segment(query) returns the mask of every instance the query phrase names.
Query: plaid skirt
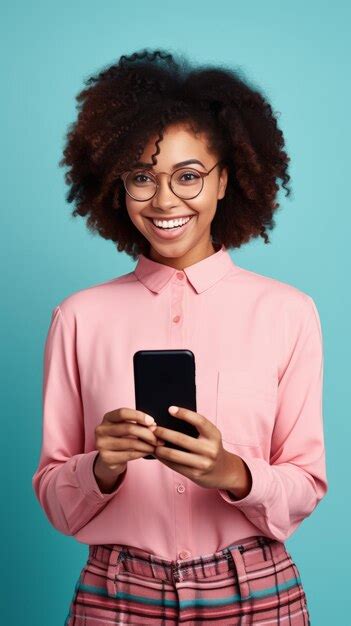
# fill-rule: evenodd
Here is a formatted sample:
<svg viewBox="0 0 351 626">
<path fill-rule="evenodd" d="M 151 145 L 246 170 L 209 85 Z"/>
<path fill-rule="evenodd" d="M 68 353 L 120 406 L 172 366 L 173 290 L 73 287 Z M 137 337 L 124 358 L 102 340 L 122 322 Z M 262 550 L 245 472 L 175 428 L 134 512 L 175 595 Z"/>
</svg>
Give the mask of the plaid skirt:
<svg viewBox="0 0 351 626">
<path fill-rule="evenodd" d="M 141 625 L 175 626 L 180 623 L 185 626 L 198 625 L 246 626 L 253 624 L 259 625 L 310 626 L 310 618 L 305 594 L 298 569 L 283 543 L 263 536 L 252 536 L 217 552 L 192 558 L 170 561 L 135 547 L 120 544 L 90 545 L 88 558 L 76 584 L 65 626 Z"/>
</svg>

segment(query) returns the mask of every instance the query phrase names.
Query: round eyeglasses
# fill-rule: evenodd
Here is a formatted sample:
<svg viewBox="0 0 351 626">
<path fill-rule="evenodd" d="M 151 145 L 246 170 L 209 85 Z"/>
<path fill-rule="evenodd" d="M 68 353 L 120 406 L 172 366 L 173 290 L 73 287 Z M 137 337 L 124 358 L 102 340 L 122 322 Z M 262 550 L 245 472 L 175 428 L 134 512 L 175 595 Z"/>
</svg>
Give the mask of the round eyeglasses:
<svg viewBox="0 0 351 626">
<path fill-rule="evenodd" d="M 209 175 L 216 166 L 223 161 L 218 161 L 209 171 L 205 173 L 191 167 L 183 167 L 176 170 L 171 175 L 166 172 L 162 172 L 171 178 L 169 184 L 173 193 L 178 197 L 182 199 L 192 199 L 199 195 L 203 188 L 204 182 L 204 178 Z M 156 193 L 159 186 L 158 176 L 147 170 L 143 168 L 122 173 L 121 177 L 123 181 L 125 189 L 129 196 L 138 201 L 143 201 L 150 200 Z"/>
</svg>

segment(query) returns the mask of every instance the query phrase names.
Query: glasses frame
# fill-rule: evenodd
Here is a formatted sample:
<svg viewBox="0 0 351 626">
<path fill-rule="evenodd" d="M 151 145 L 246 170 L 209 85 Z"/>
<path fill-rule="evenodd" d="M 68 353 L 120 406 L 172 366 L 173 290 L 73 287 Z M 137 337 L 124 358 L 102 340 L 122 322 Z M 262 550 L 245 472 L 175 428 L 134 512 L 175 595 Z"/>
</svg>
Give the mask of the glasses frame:
<svg viewBox="0 0 351 626">
<path fill-rule="evenodd" d="M 168 183 L 169 187 L 174 195 L 181 199 L 188 200 L 193 199 L 199 195 L 202 191 L 204 186 L 204 178 L 208 176 L 214 169 L 215 167 L 223 162 L 223 159 L 221 159 L 213 165 L 213 166 L 209 171 L 205 172 L 201 172 L 194 167 L 189 166 L 189 170 L 193 170 L 197 172 L 201 177 L 201 188 L 199 192 L 195 195 L 190 198 L 183 198 L 176 193 L 174 191 L 172 187 L 172 179 L 176 172 L 180 170 L 187 169 L 187 166 L 183 166 L 175 170 L 171 174 L 168 172 L 160 172 L 157 174 L 152 173 L 151 171 L 145 168 L 140 168 L 140 172 L 152 174 L 150 175 L 155 178 L 156 186 L 155 192 L 148 198 L 141 200 L 133 196 L 128 190 L 126 184 L 126 179 L 128 176 L 134 169 L 124 171 L 120 176 L 123 182 L 126 193 L 133 199 L 140 202 L 145 202 L 151 200 L 156 194 L 160 186 L 159 179 L 160 174 L 166 174 L 168 178 Z"/>
</svg>

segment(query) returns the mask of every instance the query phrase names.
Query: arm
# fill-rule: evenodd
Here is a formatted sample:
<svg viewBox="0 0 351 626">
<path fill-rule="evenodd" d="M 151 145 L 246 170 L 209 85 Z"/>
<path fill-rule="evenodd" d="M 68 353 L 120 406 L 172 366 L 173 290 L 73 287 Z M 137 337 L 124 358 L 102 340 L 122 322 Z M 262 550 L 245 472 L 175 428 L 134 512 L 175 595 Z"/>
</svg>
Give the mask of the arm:
<svg viewBox="0 0 351 626">
<path fill-rule="evenodd" d="M 115 470 L 113 471 L 108 468 L 102 464 L 100 464 L 100 456 L 99 454 L 95 456 L 93 464 L 93 472 L 97 483 L 102 493 L 110 493 L 116 490 L 117 486 L 123 481 L 124 477 L 125 471 L 123 471 L 117 475 Z"/>
<path fill-rule="evenodd" d="M 323 362 L 322 332 L 318 313 L 314 302 L 310 296 L 305 296 L 306 300 L 295 313 L 300 320 L 297 324 L 293 311 L 286 315 L 283 363 L 278 390 L 277 411 L 271 443 L 270 463 L 263 459 L 239 454 L 251 474 L 251 488 L 244 497 L 240 499 L 240 491 L 246 492 L 249 483 L 241 470 L 237 491 L 219 490 L 221 497 L 229 504 L 238 508 L 265 534 L 280 541 L 287 539 L 296 529 L 303 519 L 309 516 L 326 493 L 328 487 L 326 473 L 322 408 Z"/>
<path fill-rule="evenodd" d="M 65 319 L 59 305 L 53 311 L 44 351 L 42 446 L 38 468 L 32 478 L 32 485 L 38 500 L 52 525 L 63 534 L 73 535 L 96 515 L 116 494 L 122 486 L 126 472 L 119 477 L 114 491 L 107 493 L 101 491 L 95 477 L 93 465 L 98 453 L 96 449 L 84 454 L 84 424 L 79 375 L 75 347 L 75 321 Z"/>
</svg>

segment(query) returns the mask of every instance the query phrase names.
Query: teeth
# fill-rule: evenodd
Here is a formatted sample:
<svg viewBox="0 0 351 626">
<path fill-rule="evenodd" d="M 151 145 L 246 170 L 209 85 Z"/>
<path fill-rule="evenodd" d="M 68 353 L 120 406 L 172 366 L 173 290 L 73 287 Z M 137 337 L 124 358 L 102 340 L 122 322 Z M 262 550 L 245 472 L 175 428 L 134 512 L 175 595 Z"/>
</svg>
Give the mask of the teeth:
<svg viewBox="0 0 351 626">
<path fill-rule="evenodd" d="M 152 221 L 156 226 L 167 229 L 168 228 L 172 228 L 178 226 L 183 225 L 188 222 L 191 218 L 189 217 L 187 218 L 182 218 L 175 220 L 162 220 L 152 219 Z"/>
</svg>

